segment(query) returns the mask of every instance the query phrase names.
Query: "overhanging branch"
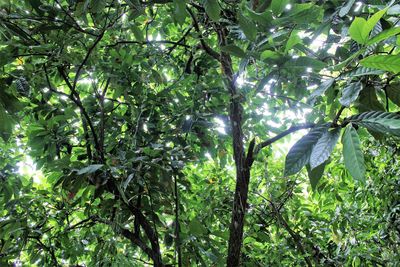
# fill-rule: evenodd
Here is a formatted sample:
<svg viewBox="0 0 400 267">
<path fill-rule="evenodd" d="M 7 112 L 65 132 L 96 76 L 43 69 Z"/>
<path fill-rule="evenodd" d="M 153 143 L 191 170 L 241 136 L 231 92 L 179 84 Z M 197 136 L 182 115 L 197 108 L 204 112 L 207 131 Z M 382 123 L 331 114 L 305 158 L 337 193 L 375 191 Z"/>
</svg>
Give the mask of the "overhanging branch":
<svg viewBox="0 0 400 267">
<path fill-rule="evenodd" d="M 254 154 L 256 154 L 262 149 L 268 146 L 282 138 L 290 134 L 299 130 L 312 128 L 316 125 L 313 123 L 307 123 L 300 125 L 296 125 L 292 126 L 288 129 L 281 133 L 265 141 L 258 144 L 255 149 Z"/>
</svg>

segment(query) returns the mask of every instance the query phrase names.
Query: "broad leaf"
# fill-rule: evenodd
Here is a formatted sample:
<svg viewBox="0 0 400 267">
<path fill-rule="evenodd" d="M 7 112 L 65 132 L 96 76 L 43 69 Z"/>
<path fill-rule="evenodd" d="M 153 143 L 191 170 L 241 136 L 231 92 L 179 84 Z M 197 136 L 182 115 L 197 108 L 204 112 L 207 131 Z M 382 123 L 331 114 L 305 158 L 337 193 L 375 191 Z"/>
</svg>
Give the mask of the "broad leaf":
<svg viewBox="0 0 400 267">
<path fill-rule="evenodd" d="M 207 229 L 204 226 L 199 220 L 195 219 L 193 219 L 189 224 L 190 233 L 196 236 L 199 236 L 204 234 L 207 233 Z"/>
<path fill-rule="evenodd" d="M 361 150 L 359 137 L 356 130 L 354 129 L 352 125 L 347 126 L 343 135 L 342 141 L 343 147 L 343 154 L 345 166 L 348 171 L 353 178 L 357 180 L 364 181 L 365 179 L 365 172 L 366 170 L 364 162 L 364 158 L 363 154 Z"/>
<path fill-rule="evenodd" d="M 139 42 L 143 42 L 144 41 L 144 37 L 143 33 L 139 27 L 135 25 L 132 25 L 132 30 L 136 40 Z"/>
<path fill-rule="evenodd" d="M 93 173 L 100 169 L 103 165 L 104 164 L 92 164 L 94 165 L 90 165 L 81 169 L 77 172 L 78 175 L 87 174 Z"/>
<path fill-rule="evenodd" d="M 329 157 L 333 150 L 337 142 L 340 135 L 340 127 L 329 131 L 326 131 L 317 142 L 313 148 L 311 153 L 310 160 L 310 165 L 311 169 L 313 169 L 325 162 Z"/>
<path fill-rule="evenodd" d="M 362 44 L 364 43 L 366 39 L 364 35 L 363 34 L 363 28 L 364 28 L 366 24 L 366 20 L 364 18 L 356 17 L 352 23 L 349 28 L 349 34 L 351 38 L 357 42 Z"/>
<path fill-rule="evenodd" d="M 175 7 L 174 14 L 175 15 L 174 17 L 179 24 L 183 24 L 187 16 L 189 15 L 186 9 L 186 1 L 184 0 L 173 0 L 174 6 Z"/>
<path fill-rule="evenodd" d="M 363 29 L 363 35 L 366 40 L 375 26 L 387 11 L 387 7 L 386 9 L 381 10 L 376 13 L 368 19 Z"/>
<path fill-rule="evenodd" d="M 349 118 L 348 117 L 348 121 L 352 122 L 367 128 L 370 130 L 382 133 L 392 134 L 393 135 L 400 136 L 400 115 L 396 113 L 383 112 L 375 111 L 367 112 L 356 115 Z"/>
<path fill-rule="evenodd" d="M 327 90 L 334 84 L 335 80 L 336 79 L 332 78 L 330 79 L 325 81 L 321 83 L 318 87 L 310 96 L 311 100 L 312 99 L 319 96 L 323 95 L 326 91 Z"/>
<path fill-rule="evenodd" d="M 289 176 L 295 174 L 301 170 L 309 161 L 312 150 L 314 146 L 322 135 L 327 131 L 329 125 L 320 125 L 312 129 L 307 135 L 303 136 L 300 140 L 295 143 L 286 156 L 285 165 L 284 175 Z"/>
<path fill-rule="evenodd" d="M 386 92 L 390 100 L 398 106 L 400 107 L 400 84 L 398 83 L 392 83 L 394 84 L 390 84 L 387 88 L 386 86 Z"/>
<path fill-rule="evenodd" d="M 285 54 L 286 53 L 291 49 L 297 44 L 302 43 L 302 41 L 300 37 L 298 35 L 298 31 L 294 30 L 293 30 L 286 44 L 285 50 Z"/>
<path fill-rule="evenodd" d="M 396 28 L 391 28 L 384 31 L 378 34 L 372 38 L 367 42 L 367 45 L 371 45 L 386 39 L 396 35 L 400 33 L 400 27 L 394 27 Z"/>
<path fill-rule="evenodd" d="M 384 106 L 380 103 L 377 97 L 375 88 L 371 86 L 367 86 L 360 92 L 358 100 L 357 107 L 357 108 L 359 112 L 375 111 L 385 111 L 385 110 Z"/>
<path fill-rule="evenodd" d="M 311 68 L 318 71 L 326 67 L 326 63 L 323 62 L 319 60 L 308 57 L 303 56 L 291 61 L 289 61 L 284 65 L 288 68 L 294 68 L 298 69 L 298 68 L 302 69 Z"/>
<path fill-rule="evenodd" d="M 271 4 L 271 8 L 275 16 L 277 16 L 281 14 L 285 8 L 286 6 L 289 2 L 289 0 L 272 0 Z"/>
<path fill-rule="evenodd" d="M 261 60 L 272 59 L 276 59 L 280 58 L 281 55 L 277 52 L 269 50 L 266 50 L 261 53 L 260 58 Z"/>
<path fill-rule="evenodd" d="M 370 68 L 374 68 L 392 72 L 396 73 L 400 72 L 400 56 L 396 55 L 372 55 L 360 61 L 360 65 Z"/>
<path fill-rule="evenodd" d="M 380 75 L 384 73 L 384 71 L 382 70 L 373 69 L 373 68 L 360 67 L 356 69 L 347 73 L 343 74 L 342 77 L 350 77 L 350 78 L 362 76 L 373 75 Z"/>
<path fill-rule="evenodd" d="M 7 113 L 3 106 L 0 103 L 0 136 L 4 141 L 8 141 L 12 133 L 13 122 L 12 119 Z"/>
<path fill-rule="evenodd" d="M 384 15 L 387 9 L 385 9 L 380 11 L 375 14 L 367 21 L 364 18 L 356 17 L 350 26 L 349 31 L 351 38 L 361 44 L 365 44 L 367 42 L 369 35 L 382 16 Z"/>
<path fill-rule="evenodd" d="M 318 184 L 318 183 L 322 177 L 327 161 L 325 161 L 325 162 L 321 164 L 313 169 L 311 169 L 309 164 L 306 165 L 307 170 L 310 183 L 313 191 L 315 191 Z"/>
<path fill-rule="evenodd" d="M 343 91 L 342 96 L 339 100 L 340 103 L 344 106 L 349 107 L 351 103 L 355 101 L 363 87 L 361 82 L 359 80 L 358 82 L 352 83 L 345 87 Z"/>
<path fill-rule="evenodd" d="M 354 4 L 356 0 L 347 0 L 346 4 L 340 9 L 339 14 L 340 17 L 343 17 L 348 14 L 351 9 L 351 8 Z"/>
<path fill-rule="evenodd" d="M 217 0 L 205 0 L 204 3 L 204 7 L 207 14 L 214 22 L 218 22 L 218 21 L 220 17 L 221 8 L 220 7 Z"/>
<path fill-rule="evenodd" d="M 240 28 L 241 28 L 245 36 L 251 41 L 255 41 L 257 33 L 257 29 L 255 24 L 251 22 L 248 18 L 240 14 L 239 15 L 238 20 Z"/>
<path fill-rule="evenodd" d="M 239 47 L 234 45 L 227 45 L 222 47 L 221 46 L 221 51 L 228 53 L 234 56 L 236 56 L 242 58 L 246 57 L 246 53 Z"/>
</svg>

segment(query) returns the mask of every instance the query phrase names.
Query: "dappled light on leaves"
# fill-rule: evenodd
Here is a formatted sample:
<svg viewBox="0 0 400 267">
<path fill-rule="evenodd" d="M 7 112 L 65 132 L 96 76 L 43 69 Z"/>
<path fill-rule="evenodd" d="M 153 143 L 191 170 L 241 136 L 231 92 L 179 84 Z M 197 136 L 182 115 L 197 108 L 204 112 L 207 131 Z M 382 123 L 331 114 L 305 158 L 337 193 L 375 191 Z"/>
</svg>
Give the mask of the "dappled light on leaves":
<svg viewBox="0 0 400 267">
<path fill-rule="evenodd" d="M 395 1 L 310 1 L 276 0 L 269 1 L 189 0 L 51 0 L 0 1 L 0 266 L 369 266 L 396 266 L 399 261 L 399 200 L 400 74 L 400 5 Z"/>
</svg>

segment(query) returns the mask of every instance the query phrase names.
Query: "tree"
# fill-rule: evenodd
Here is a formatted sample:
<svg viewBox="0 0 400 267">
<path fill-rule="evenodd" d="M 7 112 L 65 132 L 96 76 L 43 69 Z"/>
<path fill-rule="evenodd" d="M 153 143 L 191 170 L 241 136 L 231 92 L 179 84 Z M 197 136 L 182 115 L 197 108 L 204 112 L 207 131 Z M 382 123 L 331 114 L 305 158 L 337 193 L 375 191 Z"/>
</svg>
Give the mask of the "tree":
<svg viewBox="0 0 400 267">
<path fill-rule="evenodd" d="M 252 1 L 116 0 L 56 1 L 29 0 L 24 2 L 2 1 L 0 7 L 2 68 L 0 97 L 1 179 L 0 262 L 5 265 L 69 266 L 194 265 L 211 266 L 340 265 L 387 265 L 398 263 L 399 223 L 397 145 L 400 129 L 398 75 L 400 71 L 398 27 L 400 4 L 383 1 Z M 22 173 L 23 166 L 31 158 L 36 166 L 31 173 Z M 289 136 L 298 141 L 286 151 Z"/>
</svg>

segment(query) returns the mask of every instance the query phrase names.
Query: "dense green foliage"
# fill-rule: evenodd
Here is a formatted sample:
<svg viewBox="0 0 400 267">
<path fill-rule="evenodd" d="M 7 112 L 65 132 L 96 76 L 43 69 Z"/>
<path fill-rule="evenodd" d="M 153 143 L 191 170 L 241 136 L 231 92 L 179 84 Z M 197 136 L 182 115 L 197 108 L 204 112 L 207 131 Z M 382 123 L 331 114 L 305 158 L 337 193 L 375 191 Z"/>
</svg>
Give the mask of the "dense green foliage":
<svg viewBox="0 0 400 267">
<path fill-rule="evenodd" d="M 259 266 L 396 266 L 400 260 L 400 170 L 399 164 L 400 107 L 400 4 L 395 1 L 281 0 L 198 0 L 28 0 L 22 1 L 0 0 L 0 266 L 224 266 Z"/>
</svg>

